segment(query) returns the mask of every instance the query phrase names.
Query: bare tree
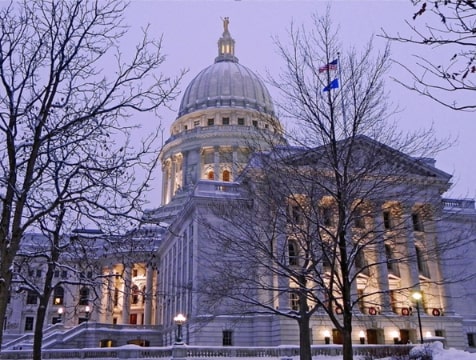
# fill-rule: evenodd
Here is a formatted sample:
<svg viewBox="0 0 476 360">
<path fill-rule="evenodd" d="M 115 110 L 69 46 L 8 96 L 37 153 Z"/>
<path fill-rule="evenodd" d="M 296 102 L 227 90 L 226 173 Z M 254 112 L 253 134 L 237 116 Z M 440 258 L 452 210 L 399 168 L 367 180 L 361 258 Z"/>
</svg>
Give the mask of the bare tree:
<svg viewBox="0 0 476 360">
<path fill-rule="evenodd" d="M 44 0 L 25 1 L 3 5 L 0 17 L 0 143 L 1 163 L 0 274 L 0 322 L 3 324 L 13 273 L 12 263 L 19 250 L 21 240 L 26 231 L 36 228 L 60 229 L 58 233 L 67 234 L 76 227 L 82 227 L 86 224 L 96 224 L 106 232 L 113 227 L 117 231 L 135 220 L 157 158 L 157 133 L 150 134 L 138 144 L 132 144 L 134 131 L 138 127 L 131 117 L 134 113 L 156 110 L 176 97 L 176 88 L 181 75 L 174 80 L 160 74 L 160 67 L 164 60 L 161 41 L 149 39 L 146 30 L 129 57 L 123 54 L 119 42 L 128 29 L 122 22 L 127 6 L 122 2 L 83 1 L 59 2 Z M 0 330 L 0 344 L 3 333 L 3 325 Z"/>
<path fill-rule="evenodd" d="M 410 292 L 422 290 L 436 305 L 442 299 L 437 297 L 443 280 L 437 264 L 444 249 L 455 247 L 457 237 L 446 243 L 441 243 L 434 228 L 441 215 L 441 193 L 448 189 L 450 176 L 430 165 L 427 157 L 441 148 L 441 143 L 432 141 L 432 130 L 407 135 L 400 132 L 388 120 L 392 113 L 384 87 L 384 76 L 389 66 L 389 47 L 376 54 L 371 42 L 359 52 L 352 50 L 342 53 L 328 13 L 325 17 L 313 16 L 314 27 L 310 29 L 291 27 L 289 47 L 278 41 L 278 48 L 285 65 L 285 71 L 271 82 L 283 92 L 284 100 L 280 102 L 282 112 L 295 120 L 297 131 L 288 135 L 295 146 L 278 146 L 271 150 L 256 154 L 240 179 L 242 192 L 235 192 L 235 196 L 211 201 L 207 211 L 199 214 L 198 221 L 209 234 L 209 243 L 201 246 L 203 264 L 202 281 L 197 287 L 210 314 L 274 314 L 296 320 L 299 326 L 300 354 L 302 360 L 311 360 L 310 325 L 313 318 L 329 320 L 342 336 L 344 360 L 353 359 L 352 331 L 355 320 L 365 321 L 368 315 L 390 315 L 404 308 L 409 310 Z M 398 286 L 389 287 L 389 276 L 399 276 L 401 280 Z M 424 237 L 415 237 L 414 232 L 422 232 L 424 225 L 427 229 Z"/>
<path fill-rule="evenodd" d="M 390 34 L 383 30 L 383 36 L 388 39 L 406 44 L 419 46 L 427 48 L 427 52 L 422 54 L 414 55 L 415 63 L 409 64 L 397 59 L 397 63 L 403 67 L 410 76 L 410 80 L 394 79 L 399 83 L 409 89 L 427 97 L 453 110 L 472 111 L 476 110 L 476 105 L 473 100 L 472 92 L 476 89 L 476 60 L 474 48 L 476 43 L 474 24 L 476 17 L 476 6 L 472 0 L 462 1 L 434 1 L 429 3 L 419 0 L 411 0 L 416 10 L 411 20 L 406 20 L 410 34 L 406 36 L 404 33 Z"/>
</svg>

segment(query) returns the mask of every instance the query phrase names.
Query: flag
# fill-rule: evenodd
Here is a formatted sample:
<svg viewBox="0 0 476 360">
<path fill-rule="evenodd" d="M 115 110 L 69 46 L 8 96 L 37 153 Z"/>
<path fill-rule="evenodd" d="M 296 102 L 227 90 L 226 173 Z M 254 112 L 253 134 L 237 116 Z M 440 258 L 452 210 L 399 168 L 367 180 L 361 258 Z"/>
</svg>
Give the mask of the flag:
<svg viewBox="0 0 476 360">
<path fill-rule="evenodd" d="M 336 79 L 332 80 L 328 86 L 324 87 L 323 91 L 326 92 L 332 90 L 330 89 L 335 89 L 339 87 L 338 78 L 334 78 Z"/>
<path fill-rule="evenodd" d="M 338 59 L 335 59 L 335 60 L 320 67 L 319 68 L 319 73 L 326 72 L 332 70 L 337 70 Z"/>
</svg>

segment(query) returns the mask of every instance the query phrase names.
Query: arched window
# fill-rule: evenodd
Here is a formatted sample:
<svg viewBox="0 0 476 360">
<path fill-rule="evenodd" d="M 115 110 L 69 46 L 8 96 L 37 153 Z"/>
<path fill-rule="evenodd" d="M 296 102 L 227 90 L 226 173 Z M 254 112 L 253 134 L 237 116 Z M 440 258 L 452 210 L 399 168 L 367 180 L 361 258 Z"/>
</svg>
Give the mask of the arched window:
<svg viewBox="0 0 476 360">
<path fill-rule="evenodd" d="M 208 180 L 214 180 L 214 172 L 211 170 L 210 170 L 207 175 Z"/>
<path fill-rule="evenodd" d="M 60 286 L 59 286 L 54 289 L 53 300 L 53 305 L 63 305 L 64 297 L 64 288 Z"/>
<path fill-rule="evenodd" d="M 298 265 L 298 250 L 296 241 L 289 241 L 288 244 L 288 249 L 289 265 Z"/>
<path fill-rule="evenodd" d="M 224 170 L 222 175 L 224 183 L 225 182 L 229 182 L 230 180 L 230 171 L 226 170 Z"/>
<path fill-rule="evenodd" d="M 89 288 L 85 287 L 82 287 L 80 290 L 80 294 L 79 305 L 88 305 L 89 303 L 89 296 L 90 292 Z"/>
</svg>

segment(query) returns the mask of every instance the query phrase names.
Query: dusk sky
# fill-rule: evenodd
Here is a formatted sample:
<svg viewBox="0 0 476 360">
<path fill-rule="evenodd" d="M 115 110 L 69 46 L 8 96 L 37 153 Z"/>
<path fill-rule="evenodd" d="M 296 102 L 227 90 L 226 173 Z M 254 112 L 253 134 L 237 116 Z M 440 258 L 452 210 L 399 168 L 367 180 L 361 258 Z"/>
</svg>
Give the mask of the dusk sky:
<svg viewBox="0 0 476 360">
<path fill-rule="evenodd" d="M 217 54 L 217 41 L 223 30 L 221 18 L 228 16 L 230 20 L 229 30 L 236 42 L 235 53 L 242 64 L 264 77 L 267 71 L 273 76 L 277 76 L 283 63 L 276 53 L 273 37 L 278 37 L 283 43 L 287 42 L 287 30 L 293 20 L 296 25 L 310 23 L 312 13 L 324 14 L 328 1 L 264 0 L 176 1 L 154 0 L 133 0 L 127 12 L 127 21 L 132 28 L 128 35 L 131 41 L 139 35 L 138 30 L 150 23 L 150 34 L 157 38 L 163 35 L 164 52 L 168 58 L 162 69 L 168 75 L 177 74 L 180 69 L 190 69 L 181 86 L 181 91 L 204 68 L 212 64 Z M 394 117 L 403 130 L 427 128 L 433 124 L 439 137 L 452 136 L 458 140 L 452 147 L 437 156 L 436 166 L 453 175 L 454 188 L 445 196 L 464 198 L 476 198 L 476 140 L 476 114 L 451 111 L 423 97 L 409 91 L 392 81 L 390 77 L 404 77 L 405 73 L 395 65 L 390 72 L 387 87 L 391 94 L 391 100 L 403 110 Z M 410 34 L 405 20 L 413 21 L 411 16 L 416 11 L 409 0 L 382 1 L 349 0 L 345 1 L 331 1 L 331 13 L 335 25 L 340 27 L 340 37 L 344 47 L 364 45 L 371 36 L 381 34 L 382 28 L 391 33 Z M 446 57 L 445 53 L 398 44 L 392 44 L 392 58 L 410 65 L 414 62 L 412 54 L 424 54 L 437 59 Z M 176 117 L 176 113 L 163 110 L 161 114 L 165 140 L 169 135 L 170 124 Z M 150 115 L 144 118 L 144 128 L 159 125 L 159 120 Z M 160 181 L 154 182 L 154 199 L 160 199 Z M 376 48 L 381 48 L 385 43 L 384 39 L 375 37 Z M 277 91 L 268 86 L 276 104 Z M 178 109 L 179 99 L 173 106 Z M 153 206 L 160 205 L 155 200 Z"/>
</svg>

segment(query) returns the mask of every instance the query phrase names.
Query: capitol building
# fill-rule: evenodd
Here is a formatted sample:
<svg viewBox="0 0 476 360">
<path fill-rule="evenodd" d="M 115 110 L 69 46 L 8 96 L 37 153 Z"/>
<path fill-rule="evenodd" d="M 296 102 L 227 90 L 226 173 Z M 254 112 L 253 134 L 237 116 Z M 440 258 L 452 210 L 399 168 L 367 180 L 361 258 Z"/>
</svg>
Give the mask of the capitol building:
<svg viewBox="0 0 476 360">
<path fill-rule="evenodd" d="M 311 156 L 304 148 L 292 146 L 277 115 L 270 93 L 262 79 L 238 60 L 226 17 L 214 62 L 197 74 L 184 90 L 178 113 L 159 155 L 162 172 L 161 204 L 144 212 L 142 226 L 128 234 L 110 236 L 94 230 L 80 230 L 70 235 L 89 250 L 88 266 L 72 253 L 64 254 L 63 266 L 54 272 L 52 295 L 47 309 L 44 348 L 112 347 L 133 344 L 144 346 L 170 346 L 176 341 L 177 329 L 174 319 L 179 313 L 184 315 L 182 340 L 189 345 L 224 346 L 274 346 L 299 344 L 298 319 L 303 308 L 302 284 L 295 275 L 309 259 L 301 235 L 307 222 L 302 205 L 309 200 L 310 189 L 288 171 L 290 166 L 303 174 L 324 158 L 325 146 L 316 149 Z M 386 185 L 385 195 L 362 201 L 364 212 L 352 222 L 351 238 L 371 239 L 359 254 L 352 255 L 353 280 L 350 286 L 353 320 L 352 342 L 374 344 L 418 343 L 421 336 L 442 339 L 446 346 L 462 349 L 476 347 L 476 279 L 469 270 L 476 268 L 476 208 L 473 200 L 444 198 L 444 194 L 451 186 L 451 176 L 436 167 L 433 159 L 414 158 L 362 135 L 355 138 L 358 153 L 387 158 L 391 168 L 402 172 Z M 344 305 L 340 295 L 330 296 L 318 289 L 342 275 L 337 264 L 323 256 L 315 261 L 314 277 L 305 284 L 310 290 L 304 300 L 309 311 L 309 340 L 311 345 L 342 344 L 342 335 L 332 318 L 340 322 Z M 12 289 L 4 327 L 4 349 L 28 348 L 31 344 L 38 304 L 36 296 L 24 286 Z M 321 189 L 316 191 L 319 205 L 320 230 L 312 230 L 319 241 L 331 238 L 337 221 L 332 197 Z M 45 266 L 38 260 L 19 269 L 31 281 L 42 282 Z M 24 240 L 23 248 L 41 247 L 42 236 L 30 233 Z M 446 245 L 457 238 L 467 240 L 463 248 Z M 271 255 L 267 258 L 261 245 L 270 241 Z M 416 300 L 411 297 L 416 290 L 422 297 Z M 263 180 L 275 175 L 272 185 Z M 323 163 L 320 169 L 325 174 L 328 166 Z M 465 276 L 464 282 L 456 280 L 457 275 Z M 276 204 L 279 193 L 282 206 Z M 285 184 L 289 193 L 283 194 Z"/>
</svg>

